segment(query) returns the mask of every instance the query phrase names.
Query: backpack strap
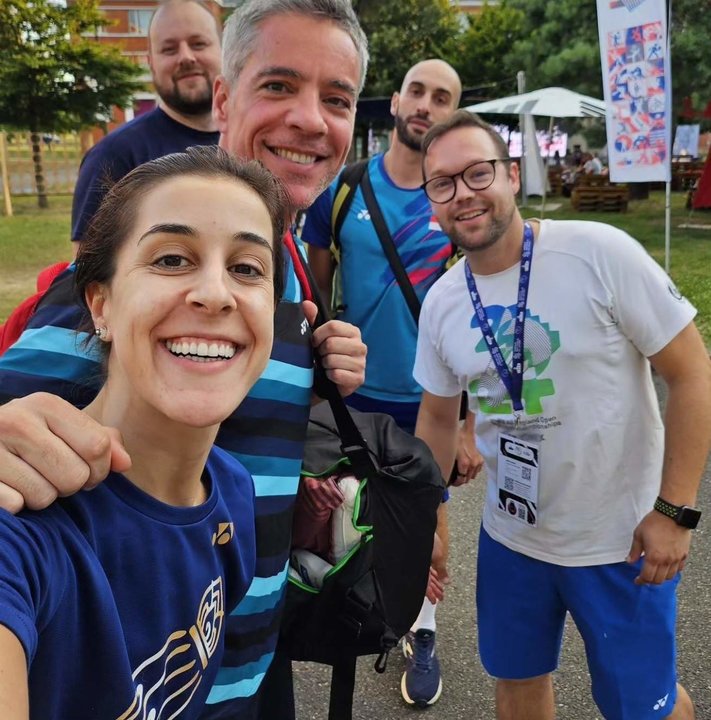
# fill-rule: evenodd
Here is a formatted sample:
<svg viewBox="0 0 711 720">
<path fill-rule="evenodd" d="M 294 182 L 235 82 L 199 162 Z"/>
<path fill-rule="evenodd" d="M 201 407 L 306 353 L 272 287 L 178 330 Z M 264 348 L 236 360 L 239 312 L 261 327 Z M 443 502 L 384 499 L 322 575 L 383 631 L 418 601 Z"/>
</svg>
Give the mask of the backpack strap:
<svg viewBox="0 0 711 720">
<path fill-rule="evenodd" d="M 326 375 L 321 363 L 320 355 L 313 353 L 317 371 L 314 380 L 314 388 L 320 396 L 329 402 L 341 439 L 341 450 L 348 459 L 357 478 L 362 479 L 376 476 L 378 472 L 374 457 L 370 451 L 365 440 L 355 424 L 336 385 Z M 309 297 L 317 305 L 318 311 L 314 325 L 314 329 L 328 320 L 329 316 L 308 265 L 299 251 L 293 252 L 289 248 L 296 275 L 301 285 L 304 296 Z M 293 238 L 286 234 L 284 239 L 287 246 L 294 243 Z"/>
<path fill-rule="evenodd" d="M 416 325 L 418 324 L 421 305 L 406 271 L 388 228 L 374 193 L 369 175 L 366 171 L 361 178 L 361 186 L 364 199 L 377 235 L 399 285 Z"/>
<path fill-rule="evenodd" d="M 362 177 L 366 172 L 369 159 L 367 158 L 345 166 L 340 175 L 337 184 L 331 212 L 331 233 L 332 249 L 337 261 L 340 249 L 340 232 Z"/>
<path fill-rule="evenodd" d="M 356 656 L 352 654 L 344 654 L 332 667 L 328 720 L 352 720 L 352 714 L 356 669 Z"/>
</svg>

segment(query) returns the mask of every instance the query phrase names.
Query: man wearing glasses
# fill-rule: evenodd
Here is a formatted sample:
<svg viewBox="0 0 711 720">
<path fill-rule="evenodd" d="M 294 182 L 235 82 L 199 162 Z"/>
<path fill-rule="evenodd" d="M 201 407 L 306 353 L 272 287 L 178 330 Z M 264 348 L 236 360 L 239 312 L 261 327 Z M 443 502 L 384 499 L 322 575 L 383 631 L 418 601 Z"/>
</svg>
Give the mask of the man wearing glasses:
<svg viewBox="0 0 711 720">
<path fill-rule="evenodd" d="M 432 128 L 423 140 L 424 190 L 443 229 L 465 257 L 432 287 L 422 307 L 414 376 L 425 389 L 415 432 L 429 444 L 442 468 L 450 467 L 454 454 L 460 391 L 468 391 L 470 409 L 477 414 L 477 444 L 487 466 L 487 493 L 479 544 L 477 601 L 480 655 L 487 671 L 497 679 L 496 700 L 498 720 L 551 720 L 556 715 L 551 676 L 557 665 L 564 621 L 569 611 L 585 641 L 594 699 L 606 719 L 694 718 L 692 700 L 677 682 L 675 664 L 675 592 L 700 512 L 693 507 L 711 441 L 711 366 L 693 319 L 696 312 L 639 244 L 622 231 L 596 222 L 523 220 L 514 202 L 520 175 L 498 133 L 476 116 L 460 110 L 448 120 Z M 669 386 L 664 429 L 659 413 L 650 368 Z"/>
</svg>

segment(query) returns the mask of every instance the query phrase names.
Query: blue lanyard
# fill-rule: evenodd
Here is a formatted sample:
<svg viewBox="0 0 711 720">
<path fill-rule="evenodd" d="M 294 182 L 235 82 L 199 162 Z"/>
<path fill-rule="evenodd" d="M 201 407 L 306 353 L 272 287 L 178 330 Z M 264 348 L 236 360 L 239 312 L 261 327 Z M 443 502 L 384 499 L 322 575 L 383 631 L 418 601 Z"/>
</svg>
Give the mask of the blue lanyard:
<svg viewBox="0 0 711 720">
<path fill-rule="evenodd" d="M 508 392 L 513 404 L 514 410 L 518 413 L 523 411 L 522 395 L 524 364 L 524 328 L 531 268 L 534 236 L 532 228 L 529 224 L 525 224 L 524 229 L 516 310 L 516 314 L 511 368 L 508 367 L 489 323 L 488 317 L 479 295 L 474 277 L 468 263 L 465 261 L 465 275 L 470 296 L 481 332 L 486 342 L 498 373 Z"/>
</svg>

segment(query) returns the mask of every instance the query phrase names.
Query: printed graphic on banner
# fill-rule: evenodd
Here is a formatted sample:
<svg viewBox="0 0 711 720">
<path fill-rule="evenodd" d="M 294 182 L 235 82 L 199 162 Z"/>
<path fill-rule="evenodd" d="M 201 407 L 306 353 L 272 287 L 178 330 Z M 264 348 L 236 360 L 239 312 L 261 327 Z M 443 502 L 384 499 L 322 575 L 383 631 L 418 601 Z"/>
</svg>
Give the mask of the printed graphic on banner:
<svg viewBox="0 0 711 720">
<path fill-rule="evenodd" d="M 497 463 L 498 510 L 512 519 L 532 527 L 537 526 L 538 516 L 538 494 L 539 448 L 537 444 L 525 441 L 507 434 L 500 434 Z"/>
<path fill-rule="evenodd" d="M 632 165 L 659 166 L 664 164 L 667 158 L 665 49 L 662 22 L 653 22 L 607 33 L 607 46 L 606 51 L 609 88 L 613 118 L 614 137 L 609 138 L 616 150 L 614 164 L 619 168 Z"/>
</svg>

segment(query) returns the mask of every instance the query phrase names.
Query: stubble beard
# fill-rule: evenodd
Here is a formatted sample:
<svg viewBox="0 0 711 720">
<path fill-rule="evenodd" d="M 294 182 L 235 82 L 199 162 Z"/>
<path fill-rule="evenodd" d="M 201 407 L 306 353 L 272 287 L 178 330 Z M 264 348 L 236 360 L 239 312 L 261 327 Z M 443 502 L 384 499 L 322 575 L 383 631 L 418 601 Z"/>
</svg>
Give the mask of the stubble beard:
<svg viewBox="0 0 711 720">
<path fill-rule="evenodd" d="M 399 115 L 395 115 L 395 129 L 398 140 L 408 148 L 416 152 L 421 152 L 422 138 L 415 135 L 410 132 L 407 127 L 407 120 Z"/>
<path fill-rule="evenodd" d="M 306 211 L 311 207 L 318 198 L 329 186 L 335 177 L 335 175 L 329 178 L 325 177 L 319 180 L 316 186 L 311 186 L 309 181 L 302 177 L 296 175 L 289 177 L 279 177 L 286 190 L 289 200 L 289 204 L 293 212 Z M 299 189 L 301 195 L 306 194 L 306 198 L 300 199 L 295 198 L 291 190 L 292 186 Z"/>
<path fill-rule="evenodd" d="M 213 96 L 212 89 L 212 85 L 206 77 L 206 87 L 203 92 L 196 95 L 186 96 L 180 92 L 177 82 L 174 80 L 170 89 L 156 87 L 159 96 L 165 104 L 173 110 L 183 115 L 192 117 L 205 115 L 211 113 Z"/>
<path fill-rule="evenodd" d="M 511 203 L 510 207 L 502 211 L 497 217 L 493 217 L 489 226 L 483 239 L 477 242 L 472 242 L 467 238 L 465 234 L 461 233 L 455 228 L 446 233 L 453 244 L 465 252 L 470 252 L 474 253 L 484 251 L 495 245 L 505 234 L 511 226 L 515 212 L 515 204 Z"/>
</svg>

